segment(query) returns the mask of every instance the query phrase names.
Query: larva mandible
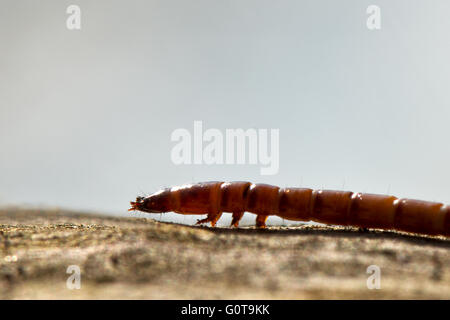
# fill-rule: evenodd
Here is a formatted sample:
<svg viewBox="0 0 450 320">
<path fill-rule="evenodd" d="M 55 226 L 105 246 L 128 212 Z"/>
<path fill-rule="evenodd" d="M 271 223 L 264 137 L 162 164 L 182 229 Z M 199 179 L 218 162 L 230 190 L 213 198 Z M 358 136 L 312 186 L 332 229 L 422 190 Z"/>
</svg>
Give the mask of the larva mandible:
<svg viewBox="0 0 450 320">
<path fill-rule="evenodd" d="M 177 187 L 163 189 L 147 197 L 137 197 L 136 202 L 132 202 L 129 211 L 136 210 L 152 213 L 161 213 L 171 211 L 182 214 L 207 214 L 207 218 L 197 221 L 197 224 L 210 222 L 213 227 L 224 212 L 232 213 L 232 226 L 238 227 L 239 222 L 245 211 L 256 214 L 256 227 L 264 228 L 268 216 L 275 215 L 288 220 L 305 221 L 313 221 L 327 224 L 403 231 L 422 234 L 450 236 L 450 207 L 440 203 L 408 199 L 399 199 L 393 196 L 363 193 L 355 193 L 347 191 L 319 190 L 314 190 L 306 188 L 285 188 L 264 184 L 253 184 L 249 182 L 205 182 Z"/>
</svg>

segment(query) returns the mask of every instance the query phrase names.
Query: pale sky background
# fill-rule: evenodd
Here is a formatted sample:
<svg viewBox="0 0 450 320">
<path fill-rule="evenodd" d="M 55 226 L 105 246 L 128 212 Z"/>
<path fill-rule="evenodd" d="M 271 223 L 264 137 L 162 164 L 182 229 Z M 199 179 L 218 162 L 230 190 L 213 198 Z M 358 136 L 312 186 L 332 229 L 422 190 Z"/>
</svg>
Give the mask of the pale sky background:
<svg viewBox="0 0 450 320">
<path fill-rule="evenodd" d="M 307 1 L 229 0 L 98 0 L 94 1 L 30 0 L 0 0 L 0 205 L 46 206 L 124 215 L 135 195 L 152 193 L 162 187 L 209 180 L 244 180 L 287 186 L 297 186 L 378 193 L 450 203 L 450 25 L 448 0 L 420 1 L 311 0 Z M 280 170 L 276 176 L 260 176 L 260 165 L 174 165 L 171 161 L 171 133 L 178 128 L 193 130 L 193 120 L 202 120 L 205 128 L 280 129 Z M 66 27 L 66 8 L 72 4 L 80 5 L 82 12 L 82 30 L 70 32 Z M 371 3 L 381 7 L 381 31 L 369 31 L 366 26 L 366 9 Z M 192 223 L 192 218 L 168 213 L 163 219 Z"/>
</svg>

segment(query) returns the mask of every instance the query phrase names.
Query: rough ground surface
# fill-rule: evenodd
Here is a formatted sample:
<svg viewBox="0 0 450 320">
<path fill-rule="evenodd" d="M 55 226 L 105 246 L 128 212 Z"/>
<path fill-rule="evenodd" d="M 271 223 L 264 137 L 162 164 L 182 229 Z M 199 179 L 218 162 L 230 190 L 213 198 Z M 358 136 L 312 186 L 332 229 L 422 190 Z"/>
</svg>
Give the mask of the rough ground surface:
<svg viewBox="0 0 450 320">
<path fill-rule="evenodd" d="M 342 228 L 301 226 L 285 227 L 273 227 L 266 230 L 195 227 L 157 222 L 151 219 L 135 218 L 119 218 L 54 211 L 3 209 L 0 213 L 0 299 L 28 298 L 63 299 L 83 298 L 94 299 L 124 298 L 167 299 L 327 299 L 336 298 L 351 299 L 450 298 L 450 240 L 441 238 L 428 238 L 390 232 L 370 231 Z M 81 270 L 81 290 L 67 290 L 66 281 L 69 276 L 66 272 L 68 265 L 78 265 Z M 381 270 L 381 289 L 369 290 L 366 283 L 368 276 L 366 270 L 369 265 L 378 265 Z"/>
</svg>

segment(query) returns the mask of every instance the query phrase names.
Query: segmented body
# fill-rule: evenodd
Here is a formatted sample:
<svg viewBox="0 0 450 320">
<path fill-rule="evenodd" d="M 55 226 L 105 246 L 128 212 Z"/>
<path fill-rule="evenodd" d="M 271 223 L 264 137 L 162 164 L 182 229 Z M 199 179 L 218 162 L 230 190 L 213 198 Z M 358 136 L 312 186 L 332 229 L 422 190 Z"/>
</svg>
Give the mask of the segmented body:
<svg viewBox="0 0 450 320">
<path fill-rule="evenodd" d="M 198 223 L 210 222 L 213 227 L 224 211 L 233 213 L 232 225 L 237 226 L 245 211 L 256 214 L 256 225 L 263 228 L 268 217 L 274 215 L 288 220 L 305 221 L 313 221 L 328 224 L 403 231 L 431 235 L 439 235 L 450 236 L 450 207 L 440 203 L 408 199 L 399 199 L 394 196 L 329 190 L 314 190 L 306 188 L 285 188 L 264 184 L 253 184 L 249 182 L 205 182 L 177 187 L 167 188 L 145 198 L 137 198 L 136 202 L 131 202 L 132 206 L 131 210 L 138 210 L 148 212 L 167 212 L 171 211 L 183 214 L 208 214 L 207 218 L 198 221 Z"/>
</svg>

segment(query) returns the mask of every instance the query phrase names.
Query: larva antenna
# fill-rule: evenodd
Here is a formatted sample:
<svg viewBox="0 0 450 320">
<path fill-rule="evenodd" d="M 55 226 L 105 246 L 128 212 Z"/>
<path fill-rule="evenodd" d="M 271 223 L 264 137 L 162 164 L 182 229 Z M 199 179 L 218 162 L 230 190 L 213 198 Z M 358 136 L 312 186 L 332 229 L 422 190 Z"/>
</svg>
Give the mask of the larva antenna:
<svg viewBox="0 0 450 320">
<path fill-rule="evenodd" d="M 143 190 L 141 187 L 137 187 L 139 191 L 139 196 L 142 197 L 146 197 L 147 195 Z"/>
</svg>

